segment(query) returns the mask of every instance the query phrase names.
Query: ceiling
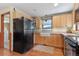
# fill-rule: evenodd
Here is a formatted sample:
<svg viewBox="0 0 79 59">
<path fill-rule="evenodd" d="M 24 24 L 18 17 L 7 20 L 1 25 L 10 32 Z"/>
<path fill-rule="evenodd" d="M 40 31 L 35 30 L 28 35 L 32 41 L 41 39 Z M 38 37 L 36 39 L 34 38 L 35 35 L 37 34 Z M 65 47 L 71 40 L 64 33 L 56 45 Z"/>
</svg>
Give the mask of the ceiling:
<svg viewBox="0 0 79 59">
<path fill-rule="evenodd" d="M 3 9 L 10 6 L 11 8 L 11 6 L 16 8 L 24 12 L 29 15 L 34 16 L 42 16 L 46 15 L 59 13 L 64 12 L 65 12 L 69 11 L 73 9 L 73 3 L 59 3 L 58 6 L 56 6 L 55 8 L 54 3 L 0 3 L 0 9 Z"/>
</svg>

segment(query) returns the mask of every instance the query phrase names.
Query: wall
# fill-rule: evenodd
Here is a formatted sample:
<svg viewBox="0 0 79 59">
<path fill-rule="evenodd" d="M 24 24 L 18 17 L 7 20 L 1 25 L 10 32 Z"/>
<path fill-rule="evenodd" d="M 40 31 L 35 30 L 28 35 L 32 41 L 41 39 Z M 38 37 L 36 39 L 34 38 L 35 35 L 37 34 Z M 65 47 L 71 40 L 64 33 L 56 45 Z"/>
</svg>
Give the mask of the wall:
<svg viewBox="0 0 79 59">
<path fill-rule="evenodd" d="M 19 18 L 23 16 L 24 17 L 30 19 L 32 19 L 32 17 L 26 14 L 18 9 L 15 8 L 15 11 L 13 13 L 13 18 Z"/>
<path fill-rule="evenodd" d="M 36 24 L 36 28 L 37 30 L 41 30 L 42 28 L 42 23 L 41 25 L 42 22 L 40 17 L 35 17 Z"/>
</svg>

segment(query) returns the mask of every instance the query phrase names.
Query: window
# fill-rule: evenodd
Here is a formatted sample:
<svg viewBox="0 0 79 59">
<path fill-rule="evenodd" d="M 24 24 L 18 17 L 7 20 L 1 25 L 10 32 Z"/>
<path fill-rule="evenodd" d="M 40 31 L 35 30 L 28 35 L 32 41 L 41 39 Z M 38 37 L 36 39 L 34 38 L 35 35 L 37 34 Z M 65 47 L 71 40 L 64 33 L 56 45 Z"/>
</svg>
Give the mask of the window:
<svg viewBox="0 0 79 59">
<path fill-rule="evenodd" d="M 9 14 L 5 14 L 7 15 L 4 15 L 4 23 L 9 23 L 9 19 L 10 15 Z"/>
<path fill-rule="evenodd" d="M 51 19 L 46 19 L 48 20 L 42 20 L 42 29 L 51 29 L 52 25 L 51 24 Z"/>
</svg>

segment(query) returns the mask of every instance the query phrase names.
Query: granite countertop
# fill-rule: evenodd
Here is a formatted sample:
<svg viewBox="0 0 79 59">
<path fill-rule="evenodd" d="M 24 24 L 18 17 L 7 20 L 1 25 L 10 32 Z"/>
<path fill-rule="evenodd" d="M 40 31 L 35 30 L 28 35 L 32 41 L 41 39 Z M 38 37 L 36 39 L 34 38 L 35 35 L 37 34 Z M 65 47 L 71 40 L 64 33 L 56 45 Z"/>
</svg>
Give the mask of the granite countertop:
<svg viewBox="0 0 79 59">
<path fill-rule="evenodd" d="M 49 35 L 56 34 L 61 34 L 65 36 L 78 37 L 79 37 L 79 32 L 73 33 L 67 33 L 67 29 L 65 28 L 52 28 L 54 29 L 47 30 L 43 29 L 45 30 L 40 29 L 35 31 L 41 34 L 39 35 L 51 36 Z"/>
<path fill-rule="evenodd" d="M 70 44 L 72 45 L 77 44 L 79 45 L 79 40 L 78 42 L 79 34 L 71 33 L 62 33 L 63 37 L 64 35 L 64 40 Z"/>
<path fill-rule="evenodd" d="M 75 37 L 79 37 L 79 34 L 71 33 L 60 33 L 65 36 Z"/>
</svg>

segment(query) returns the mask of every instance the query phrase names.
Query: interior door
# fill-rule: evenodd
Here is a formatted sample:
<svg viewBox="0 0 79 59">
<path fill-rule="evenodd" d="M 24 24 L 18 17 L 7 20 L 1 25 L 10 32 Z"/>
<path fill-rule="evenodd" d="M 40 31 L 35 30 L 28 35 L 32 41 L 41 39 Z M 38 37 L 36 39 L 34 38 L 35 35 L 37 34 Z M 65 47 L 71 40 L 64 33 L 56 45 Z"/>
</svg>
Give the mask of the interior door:
<svg viewBox="0 0 79 59">
<path fill-rule="evenodd" d="M 8 14 L 4 14 L 4 48 L 9 49 L 10 49 L 10 37 L 9 39 L 10 35 L 10 21 L 9 23 L 10 19 L 10 15 Z"/>
</svg>

